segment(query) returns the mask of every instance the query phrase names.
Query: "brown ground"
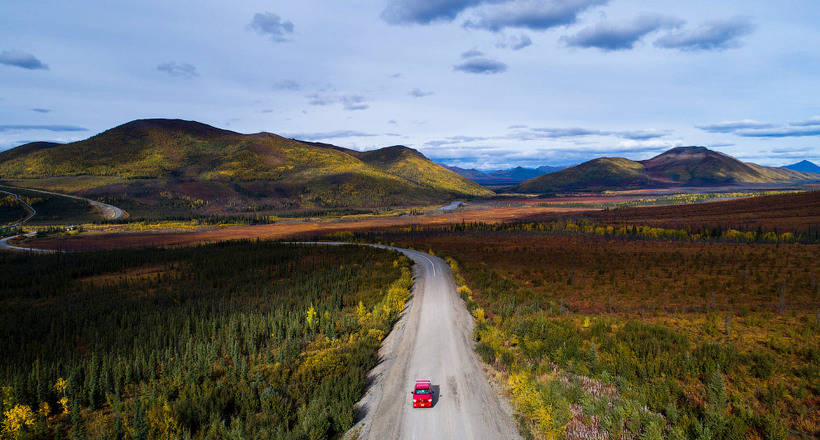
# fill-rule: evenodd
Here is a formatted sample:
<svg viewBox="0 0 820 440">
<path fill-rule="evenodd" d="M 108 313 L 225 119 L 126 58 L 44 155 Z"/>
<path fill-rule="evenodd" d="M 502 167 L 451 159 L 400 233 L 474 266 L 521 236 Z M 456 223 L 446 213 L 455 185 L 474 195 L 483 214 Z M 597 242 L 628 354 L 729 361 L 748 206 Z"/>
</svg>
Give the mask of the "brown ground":
<svg viewBox="0 0 820 440">
<path fill-rule="evenodd" d="M 435 225 L 477 222 L 495 223 L 514 221 L 534 215 L 557 217 L 576 214 L 589 209 L 523 206 L 465 210 L 444 214 L 382 218 L 346 221 L 324 221 L 284 223 L 207 229 L 184 232 L 150 232 L 80 235 L 69 238 L 49 238 L 27 241 L 24 246 L 39 248 L 76 251 L 155 246 L 181 246 L 235 239 L 278 239 L 308 236 L 345 231 L 375 230 L 414 225 Z"/>
</svg>

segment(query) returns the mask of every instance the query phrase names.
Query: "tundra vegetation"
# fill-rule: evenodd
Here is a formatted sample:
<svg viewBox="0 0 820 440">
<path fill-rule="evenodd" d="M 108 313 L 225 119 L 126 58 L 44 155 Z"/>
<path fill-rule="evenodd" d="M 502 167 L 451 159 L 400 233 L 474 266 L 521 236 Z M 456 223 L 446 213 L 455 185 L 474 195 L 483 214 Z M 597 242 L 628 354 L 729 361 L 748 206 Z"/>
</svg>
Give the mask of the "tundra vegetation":
<svg viewBox="0 0 820 440">
<path fill-rule="evenodd" d="M 735 214 L 724 207 L 723 218 L 710 228 L 697 221 L 692 228 L 671 229 L 636 225 L 632 227 L 595 224 L 583 219 L 501 225 L 471 224 L 421 227 L 356 235 L 356 239 L 379 241 L 433 251 L 445 257 L 455 272 L 459 292 L 476 320 L 475 349 L 510 394 L 522 431 L 530 439 L 646 438 L 755 439 L 816 438 L 820 433 L 820 297 L 817 225 L 786 232 L 784 224 L 802 225 L 804 220 L 777 218 L 778 231 L 763 224 L 735 225 L 739 238 L 723 229 Z M 633 223 L 622 213 L 618 214 L 619 223 Z M 648 208 L 634 211 L 651 218 Z M 777 200 L 756 199 L 767 204 Z"/>
<path fill-rule="evenodd" d="M 394 252 L 355 246 L 328 247 L 285 245 L 267 242 L 230 242 L 189 248 L 116 251 L 43 256 L 0 254 L 0 364 L 0 418 L 3 439 L 209 439 L 213 438 L 320 439 L 334 437 L 352 427 L 355 403 L 364 392 L 367 372 L 376 364 L 379 344 L 403 308 L 412 282 L 407 259 Z"/>
</svg>

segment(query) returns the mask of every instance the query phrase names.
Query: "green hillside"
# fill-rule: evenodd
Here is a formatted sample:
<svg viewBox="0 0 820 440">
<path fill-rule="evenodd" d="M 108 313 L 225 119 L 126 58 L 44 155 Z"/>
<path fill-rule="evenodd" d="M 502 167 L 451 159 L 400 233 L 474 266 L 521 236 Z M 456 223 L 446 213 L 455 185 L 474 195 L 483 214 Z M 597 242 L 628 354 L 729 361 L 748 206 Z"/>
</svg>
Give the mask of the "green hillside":
<svg viewBox="0 0 820 440">
<path fill-rule="evenodd" d="M 795 171 L 784 168 L 768 167 L 740 161 L 728 155 L 710 150 L 704 147 L 676 147 L 648 160 L 642 161 L 633 161 L 623 158 L 603 158 L 592 160 L 564 170 L 548 174 L 523 182 L 513 189 L 520 192 L 594 191 L 679 186 L 708 186 L 747 183 L 785 183 L 820 179 L 820 175 Z"/>
<path fill-rule="evenodd" d="M 455 198 L 491 195 L 488 190 L 432 162 L 419 153 L 404 147 L 391 147 L 366 153 L 297 141 L 269 133 L 243 134 L 220 129 L 196 122 L 177 120 L 151 119 L 134 121 L 114 128 L 82 141 L 66 144 L 28 144 L 0 154 L 0 179 L 17 185 L 51 189 L 164 209 L 168 211 L 211 213 L 335 207 L 379 207 L 437 202 Z"/>
<path fill-rule="evenodd" d="M 597 191 L 615 188 L 639 188 L 649 184 L 649 178 L 646 173 L 645 167 L 640 163 L 623 158 L 607 157 L 592 160 L 579 165 L 522 182 L 515 189 L 520 192 L 588 191 Z"/>
</svg>

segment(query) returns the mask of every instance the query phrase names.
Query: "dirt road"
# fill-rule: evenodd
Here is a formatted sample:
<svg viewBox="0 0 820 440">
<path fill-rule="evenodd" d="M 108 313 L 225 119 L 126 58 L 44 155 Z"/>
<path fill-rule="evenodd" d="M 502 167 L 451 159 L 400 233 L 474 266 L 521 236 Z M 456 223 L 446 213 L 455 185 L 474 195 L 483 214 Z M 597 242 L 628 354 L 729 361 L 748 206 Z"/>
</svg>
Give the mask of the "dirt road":
<svg viewBox="0 0 820 440">
<path fill-rule="evenodd" d="M 90 199 L 77 196 L 29 188 L 20 188 L 29 191 L 52 195 L 60 196 L 84 201 L 88 203 L 98 210 L 106 220 L 115 220 L 123 218 L 127 216 L 127 213 L 121 209 L 115 206 Z"/>
<path fill-rule="evenodd" d="M 491 387 L 474 351 L 472 338 L 473 320 L 459 296 L 449 267 L 442 259 L 417 251 L 387 247 L 400 251 L 414 261 L 415 279 L 412 298 L 402 317 L 384 342 L 380 351 L 381 362 L 371 373 L 372 385 L 357 406 L 366 415 L 348 434 L 349 438 L 374 439 L 520 439 L 509 405 Z M 431 379 L 434 390 L 434 404 L 432 408 L 412 409 L 410 392 L 416 379 Z"/>
</svg>

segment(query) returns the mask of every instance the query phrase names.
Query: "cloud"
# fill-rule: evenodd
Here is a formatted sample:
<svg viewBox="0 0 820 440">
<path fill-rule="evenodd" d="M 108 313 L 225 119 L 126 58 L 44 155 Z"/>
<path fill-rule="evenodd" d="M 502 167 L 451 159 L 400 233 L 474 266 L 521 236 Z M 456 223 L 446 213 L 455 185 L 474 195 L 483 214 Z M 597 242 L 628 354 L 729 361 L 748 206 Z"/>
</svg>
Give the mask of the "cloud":
<svg viewBox="0 0 820 440">
<path fill-rule="evenodd" d="M 613 135 L 623 138 L 633 140 L 647 140 L 660 138 L 670 134 L 670 130 L 638 130 L 634 131 L 624 131 L 612 132 Z"/>
<path fill-rule="evenodd" d="M 726 121 L 708 125 L 696 126 L 698 128 L 705 131 L 713 133 L 731 133 L 743 129 L 756 129 L 773 127 L 773 124 L 758 121 L 749 119 L 734 121 Z"/>
<path fill-rule="evenodd" d="M 519 50 L 532 45 L 532 41 L 528 35 L 524 34 L 514 35 L 502 38 L 496 43 L 496 47 L 503 48 L 509 48 L 513 50 Z"/>
<path fill-rule="evenodd" d="M 467 8 L 486 3 L 491 0 L 389 0 L 380 17 L 389 24 L 429 24 L 435 21 L 452 21 L 460 13 Z"/>
<path fill-rule="evenodd" d="M 501 62 L 485 58 L 471 58 L 466 61 L 453 67 L 454 70 L 468 73 L 481 74 L 495 74 L 502 73 L 507 70 L 507 65 Z"/>
<path fill-rule="evenodd" d="M 435 93 L 431 91 L 425 91 L 418 88 L 414 88 L 408 93 L 412 96 L 416 98 L 419 98 L 432 95 Z"/>
<path fill-rule="evenodd" d="M 327 93 L 320 91 L 307 95 L 310 105 L 319 106 L 325 106 L 340 103 L 344 110 L 354 111 L 357 110 L 363 110 L 369 108 L 368 100 L 365 96 L 358 94 L 343 94 Z"/>
<path fill-rule="evenodd" d="M 279 90 L 299 91 L 301 87 L 300 84 L 295 81 L 287 79 L 282 80 L 278 81 L 274 84 L 274 89 Z"/>
<path fill-rule="evenodd" d="M 398 72 L 399 73 L 395 73 L 388 76 L 393 79 L 398 79 L 402 77 L 403 76 L 402 73 Z"/>
<path fill-rule="evenodd" d="M 196 67 L 187 63 L 167 62 L 158 65 L 157 68 L 158 71 L 166 72 L 168 74 L 175 77 L 179 77 L 188 79 L 193 78 L 199 76 L 196 71 Z"/>
<path fill-rule="evenodd" d="M 604 135 L 609 133 L 598 130 L 594 130 L 582 128 L 533 128 L 530 132 L 536 133 L 538 137 L 552 138 L 578 137 L 596 135 Z"/>
<path fill-rule="evenodd" d="M 15 50 L 7 51 L 0 52 L 0 64 L 18 67 L 31 70 L 47 70 L 50 68 L 33 55 L 25 52 Z"/>
<path fill-rule="evenodd" d="M 461 58 L 466 59 L 470 58 L 483 56 L 485 54 L 481 51 L 476 49 L 473 49 L 466 51 L 461 54 Z"/>
<path fill-rule="evenodd" d="M 47 113 L 51 112 L 51 109 L 41 108 L 32 108 L 31 111 L 41 113 Z"/>
<path fill-rule="evenodd" d="M 575 138 L 594 136 L 611 136 L 634 141 L 645 141 L 660 138 L 668 135 L 671 132 L 667 130 L 643 130 L 621 131 L 615 131 L 592 129 L 577 127 L 543 127 L 519 131 L 507 136 L 508 139 L 515 139 L 525 141 L 543 139 L 552 139 Z M 521 128 L 521 126 L 512 126 L 508 128 Z"/>
<path fill-rule="evenodd" d="M 65 125 L 0 125 L 0 132 L 11 131 L 17 131 L 38 130 L 58 132 L 64 132 L 87 131 L 87 128 Z"/>
<path fill-rule="evenodd" d="M 790 125 L 795 126 L 813 126 L 820 125 L 820 116 L 814 116 L 806 120 L 802 121 L 791 122 Z"/>
<path fill-rule="evenodd" d="M 289 138 L 311 141 L 334 139 L 339 138 L 362 137 L 372 137 L 378 135 L 374 134 L 351 130 L 339 130 L 335 131 L 306 133 L 295 133 L 283 135 Z"/>
<path fill-rule="evenodd" d="M 369 108 L 369 105 L 365 103 L 367 99 L 361 95 L 353 94 L 351 95 L 343 95 L 341 98 L 341 102 L 345 110 L 363 110 Z"/>
<path fill-rule="evenodd" d="M 265 35 L 275 42 L 284 42 L 288 41 L 287 36 L 293 33 L 294 29 L 294 24 L 290 21 L 283 21 L 279 15 L 269 12 L 263 13 L 255 13 L 251 22 L 248 26 L 261 35 Z"/>
<path fill-rule="evenodd" d="M 682 25 L 683 21 L 670 17 L 655 15 L 645 15 L 623 24 L 615 24 L 604 22 L 598 23 L 597 25 L 584 28 L 574 35 L 562 37 L 562 41 L 568 46 L 586 48 L 596 48 L 606 51 L 626 50 L 634 48 L 634 44 L 650 33 L 666 28 L 675 28 Z"/>
<path fill-rule="evenodd" d="M 448 145 L 452 145 L 471 142 L 480 141 L 491 139 L 490 137 L 464 136 L 451 136 L 443 139 L 431 140 L 425 143 L 425 145 L 438 147 Z"/>
<path fill-rule="evenodd" d="M 477 8 L 471 18 L 464 22 L 464 27 L 482 29 L 497 32 L 507 28 L 524 28 L 534 30 L 544 30 L 555 27 L 575 23 L 580 13 L 592 7 L 606 4 L 609 0 L 514 0 Z"/>
<path fill-rule="evenodd" d="M 654 45 L 661 48 L 676 49 L 683 51 L 703 51 L 712 50 L 719 51 L 740 46 L 739 38 L 753 33 L 754 26 L 747 17 L 736 17 L 728 20 L 707 22 L 694 29 L 673 32 L 661 37 L 655 41 Z"/>
<path fill-rule="evenodd" d="M 516 125 L 511 125 L 506 128 L 511 129 L 515 129 L 528 128 L 528 126 L 527 125 L 519 124 L 514 124 Z"/>
<path fill-rule="evenodd" d="M 763 129 L 750 129 L 738 130 L 734 132 L 736 135 L 744 137 L 769 138 L 798 137 L 820 136 L 820 125 L 816 126 L 794 127 L 787 127 Z"/>
</svg>

